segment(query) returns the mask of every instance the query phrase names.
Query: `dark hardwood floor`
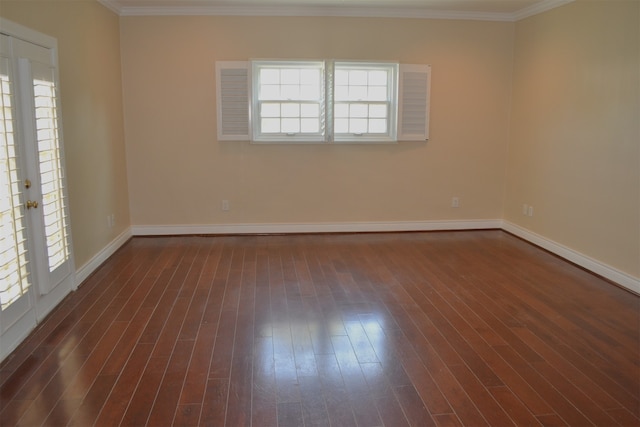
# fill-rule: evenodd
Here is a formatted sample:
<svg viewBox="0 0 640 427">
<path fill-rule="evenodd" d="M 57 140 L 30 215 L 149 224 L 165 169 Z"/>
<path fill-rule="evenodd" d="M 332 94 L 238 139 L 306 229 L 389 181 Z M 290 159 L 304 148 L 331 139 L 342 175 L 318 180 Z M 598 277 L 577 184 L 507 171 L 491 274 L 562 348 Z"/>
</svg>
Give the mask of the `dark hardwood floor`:
<svg viewBox="0 0 640 427">
<path fill-rule="evenodd" d="M 493 231 L 379 234 L 133 238 L 54 311 L 0 367 L 0 425 L 203 426 L 459 426 L 589 426 L 640 426 L 640 298 L 503 232 Z"/>
</svg>

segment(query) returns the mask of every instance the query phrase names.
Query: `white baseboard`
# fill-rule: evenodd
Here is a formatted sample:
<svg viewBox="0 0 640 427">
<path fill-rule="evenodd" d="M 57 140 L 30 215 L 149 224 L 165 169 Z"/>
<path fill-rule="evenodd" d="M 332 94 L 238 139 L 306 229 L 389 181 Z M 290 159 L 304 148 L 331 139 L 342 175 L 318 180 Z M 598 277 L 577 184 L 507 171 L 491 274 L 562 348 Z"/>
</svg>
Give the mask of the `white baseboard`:
<svg viewBox="0 0 640 427">
<path fill-rule="evenodd" d="M 76 289 L 85 280 L 112 255 L 132 237 L 132 233 L 131 228 L 127 228 L 104 248 L 86 263 L 76 271 Z"/>
<path fill-rule="evenodd" d="M 75 289 L 85 280 L 114 253 L 132 237 L 131 230 L 132 229 L 128 228 L 123 232 L 92 258 L 75 272 L 75 278 L 70 280 L 72 282 L 65 285 L 61 284 L 56 287 L 49 293 L 41 297 L 40 303 L 44 305 L 39 308 L 38 313 L 34 314 L 37 318 L 37 324 L 49 314 L 64 298 L 70 292 Z M 12 327 L 8 335 L 3 335 L 3 346 L 0 347 L 0 363 L 31 333 L 36 324 L 29 323 L 34 321 L 25 317 L 19 321 L 24 322 L 24 326 Z"/>
<path fill-rule="evenodd" d="M 125 230 L 90 260 L 76 271 L 76 287 L 85 280 L 101 265 L 133 236 L 164 235 L 214 234 L 259 234 L 282 233 L 361 232 L 426 231 L 489 229 L 502 229 L 536 245 L 620 285 L 640 295 L 640 279 L 629 275 L 612 267 L 510 222 L 501 220 L 481 220 L 459 221 L 448 221 L 390 222 L 319 223 L 315 224 L 230 224 L 208 225 L 187 225 L 133 226 Z M 0 351 L 0 362 L 15 346 Z"/>
<path fill-rule="evenodd" d="M 133 236 L 158 235 L 218 234 L 263 234 L 286 233 L 321 233 L 344 232 L 379 232 L 412 231 L 466 230 L 477 229 L 500 229 L 502 224 L 502 220 L 479 220 L 457 221 L 387 222 L 360 222 L 338 223 L 300 223 L 286 224 L 282 223 L 266 224 L 228 224 L 206 225 L 167 225 L 147 226 L 141 225 L 131 227 Z"/>
<path fill-rule="evenodd" d="M 640 279 L 619 270 L 547 238 L 507 221 L 499 220 L 445 220 L 441 221 L 385 222 L 312 223 L 241 224 L 163 225 L 135 225 L 125 231 L 76 272 L 76 281 L 79 285 L 84 280 L 132 236 L 213 234 L 251 234 L 361 232 L 428 231 L 489 229 L 502 229 L 532 243 L 636 293 L 640 295 Z"/>
<path fill-rule="evenodd" d="M 640 294 L 640 279 L 623 272 L 592 258 L 521 227 L 505 220 L 501 228 L 506 231 L 545 249 L 561 257 L 582 267 L 638 294 Z"/>
</svg>

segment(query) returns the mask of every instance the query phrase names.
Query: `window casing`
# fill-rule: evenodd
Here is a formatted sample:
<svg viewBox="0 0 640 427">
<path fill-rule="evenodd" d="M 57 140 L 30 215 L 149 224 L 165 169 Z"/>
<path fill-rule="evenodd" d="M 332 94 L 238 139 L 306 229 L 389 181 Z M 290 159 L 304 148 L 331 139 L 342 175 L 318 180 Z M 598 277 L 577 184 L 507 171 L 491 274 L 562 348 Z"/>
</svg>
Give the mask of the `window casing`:
<svg viewBox="0 0 640 427">
<path fill-rule="evenodd" d="M 396 93 L 398 64 L 381 64 L 349 62 L 335 62 L 333 70 L 333 139 L 337 142 L 355 141 L 362 140 L 368 142 L 396 142 L 396 124 L 397 110 Z"/>
<path fill-rule="evenodd" d="M 323 142 L 325 138 L 325 76 L 324 61 L 252 61 L 252 111 L 254 119 L 252 128 L 253 140 L 259 142 L 281 141 L 300 142 Z"/>
</svg>

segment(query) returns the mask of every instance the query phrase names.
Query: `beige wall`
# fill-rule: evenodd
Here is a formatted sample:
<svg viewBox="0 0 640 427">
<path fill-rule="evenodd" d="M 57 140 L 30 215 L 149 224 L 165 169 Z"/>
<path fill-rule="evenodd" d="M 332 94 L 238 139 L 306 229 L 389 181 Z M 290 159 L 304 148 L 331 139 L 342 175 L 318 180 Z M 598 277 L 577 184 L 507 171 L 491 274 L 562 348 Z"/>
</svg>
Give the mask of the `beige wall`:
<svg viewBox="0 0 640 427">
<path fill-rule="evenodd" d="M 315 223 L 377 221 L 406 221 L 501 218 L 502 210 L 512 66 L 514 23 L 408 19 L 233 17 L 121 17 L 121 28 L 124 96 L 131 213 L 133 225 Z M 310 145 L 252 145 L 244 142 L 216 142 L 216 113 L 215 60 L 247 60 L 251 58 L 326 58 L 388 60 L 432 65 L 431 140 L 427 143 L 402 143 L 398 145 Z M 451 196 L 461 197 L 461 209 L 451 209 Z M 229 199 L 232 210 L 221 212 L 220 200 Z"/>
<path fill-rule="evenodd" d="M 73 240 L 76 267 L 81 267 L 130 226 L 124 142 L 119 35 L 119 18 L 106 8 L 94 1 L 22 1 L 0 0 L 0 16 L 55 38 L 58 42 L 58 52 L 63 131 Z M 113 213 L 116 218 L 116 227 L 107 227 L 107 216 Z"/>
<path fill-rule="evenodd" d="M 20 1 L 0 0 L 0 15 L 58 39 L 64 129 L 76 263 L 80 267 L 129 226 L 129 211 L 134 225 L 313 223 L 332 222 L 503 219 L 639 278 L 640 227 L 639 32 L 640 3 L 636 1 L 579 1 L 515 23 L 438 20 L 338 18 L 164 17 L 118 17 L 93 1 Z M 431 141 L 379 146 L 265 145 L 216 141 L 214 61 L 256 58 L 301 58 L 396 59 L 404 63 L 427 63 L 433 65 Z M 115 212 L 118 226 L 107 229 L 106 216 Z M 522 216 L 522 204 L 534 206 L 534 217 Z M 451 196 L 461 197 L 462 208 L 450 209 Z M 232 202 L 229 213 L 219 209 L 222 198 Z M 123 130 L 122 103 L 127 123 Z"/>
<path fill-rule="evenodd" d="M 640 1 L 579 1 L 516 23 L 513 108 L 506 191 L 505 219 L 636 277 L 640 277 L 640 92 Z M 534 217 L 522 216 L 522 204 L 534 205 Z"/>
</svg>

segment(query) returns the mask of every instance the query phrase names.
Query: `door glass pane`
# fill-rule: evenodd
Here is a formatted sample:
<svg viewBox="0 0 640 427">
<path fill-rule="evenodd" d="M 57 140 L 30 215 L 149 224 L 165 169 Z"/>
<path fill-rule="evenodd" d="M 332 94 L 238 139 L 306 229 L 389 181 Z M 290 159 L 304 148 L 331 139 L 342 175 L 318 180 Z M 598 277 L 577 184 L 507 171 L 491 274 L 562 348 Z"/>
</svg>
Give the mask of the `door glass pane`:
<svg viewBox="0 0 640 427">
<path fill-rule="evenodd" d="M 34 78 L 33 82 L 37 147 L 38 151 L 42 199 L 42 204 L 49 269 L 50 273 L 69 259 L 69 245 L 65 200 L 63 196 L 63 183 L 60 147 L 58 135 L 58 121 L 56 99 L 56 90 L 53 78 L 48 78 L 53 72 L 47 68 L 36 70 L 34 66 Z"/>
<path fill-rule="evenodd" d="M 27 292 L 30 282 L 27 269 L 26 248 L 26 236 L 21 197 L 21 183 L 18 175 L 17 162 L 14 107 L 12 85 L 9 76 L 9 61 L 5 58 L 0 58 L 0 302 L 2 311 Z"/>
</svg>

